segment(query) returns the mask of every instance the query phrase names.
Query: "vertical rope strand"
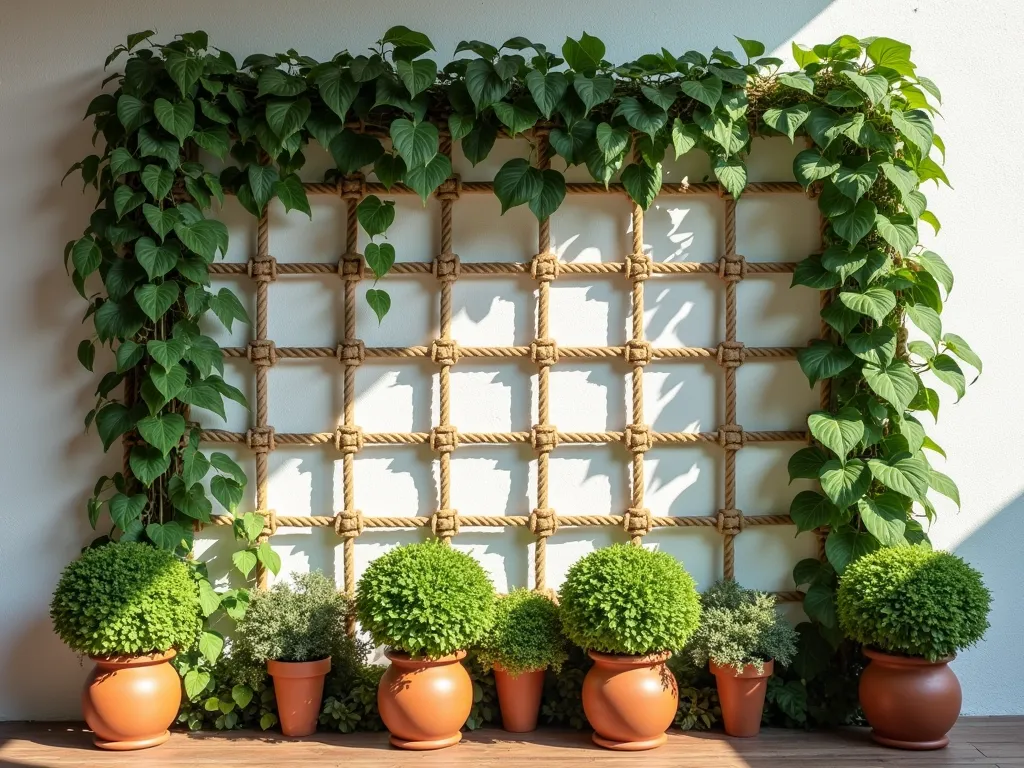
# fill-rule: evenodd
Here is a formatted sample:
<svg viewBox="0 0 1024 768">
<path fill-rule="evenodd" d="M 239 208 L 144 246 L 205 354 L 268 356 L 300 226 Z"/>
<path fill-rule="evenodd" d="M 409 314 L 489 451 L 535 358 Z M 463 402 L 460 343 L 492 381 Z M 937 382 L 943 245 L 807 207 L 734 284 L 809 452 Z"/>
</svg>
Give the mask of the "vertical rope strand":
<svg viewBox="0 0 1024 768">
<path fill-rule="evenodd" d="M 536 537 L 534 557 L 535 591 L 545 591 L 547 587 L 546 575 L 547 539 L 558 526 L 554 511 L 549 506 L 549 456 L 551 443 L 538 443 L 536 428 L 534 434 L 534 447 L 537 452 L 537 505 L 531 519 L 531 529 Z M 540 433 L 550 434 L 550 365 L 541 364 L 538 371 L 538 408 L 537 423 Z M 536 339 L 543 340 L 549 339 L 549 324 L 550 280 L 540 280 L 538 284 Z M 537 157 L 537 167 L 543 172 L 551 168 L 548 153 L 549 136 L 547 130 L 539 130 L 535 133 Z M 550 217 L 539 222 L 537 256 L 551 254 Z M 542 513 L 546 519 L 542 525 L 539 521 Z"/>
<path fill-rule="evenodd" d="M 726 446 L 725 455 L 724 490 L 724 506 L 728 516 L 736 509 L 736 451 Z M 737 339 L 737 298 L 736 293 L 738 280 L 726 281 L 725 306 L 725 339 L 727 343 L 735 343 Z M 737 425 L 736 367 L 724 367 L 725 421 L 726 425 Z M 725 228 L 724 235 L 726 260 L 737 256 L 736 246 L 736 201 L 731 196 L 725 199 Z M 735 549 L 734 545 L 735 533 L 723 525 L 723 570 L 725 579 L 733 579 L 735 575 Z"/>
<path fill-rule="evenodd" d="M 266 444 L 256 451 L 256 467 L 257 509 L 266 514 L 268 510 L 269 454 L 273 439 L 269 439 Z M 268 379 L 269 367 L 265 365 L 256 365 L 256 428 L 261 434 L 268 429 Z M 268 303 L 269 281 L 257 278 L 255 319 L 257 343 L 264 342 L 268 339 Z M 269 245 L 269 216 L 266 209 L 257 224 L 257 245 L 255 262 L 266 262 L 270 260 Z M 269 582 L 268 570 L 261 563 L 257 563 L 257 585 L 259 589 L 267 589 Z M 269 529 L 260 535 L 259 542 L 266 541 L 276 528 L 272 510 L 269 514 Z"/>
<path fill-rule="evenodd" d="M 457 512 L 451 506 L 451 451 L 457 439 L 451 428 L 451 365 L 456 361 L 453 355 L 440 359 L 439 392 L 439 433 L 452 435 L 451 443 L 437 443 L 441 447 L 439 471 L 440 475 L 439 508 L 432 525 L 434 532 L 447 544 L 451 544 L 451 537 L 458 532 Z M 453 199 L 448 194 L 440 198 L 440 254 L 453 253 Z M 440 339 L 442 345 L 451 341 L 453 280 L 442 280 L 440 288 Z M 450 133 L 445 131 L 440 136 L 439 153 L 451 159 L 452 143 Z"/>
</svg>

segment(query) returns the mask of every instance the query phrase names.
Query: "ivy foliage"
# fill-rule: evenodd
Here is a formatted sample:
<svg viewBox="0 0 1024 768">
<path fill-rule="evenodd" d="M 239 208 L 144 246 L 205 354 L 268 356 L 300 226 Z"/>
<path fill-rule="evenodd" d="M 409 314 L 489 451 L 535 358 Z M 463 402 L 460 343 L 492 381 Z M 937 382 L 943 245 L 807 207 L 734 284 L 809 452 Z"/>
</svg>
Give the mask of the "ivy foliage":
<svg viewBox="0 0 1024 768">
<path fill-rule="evenodd" d="M 357 614 L 362 628 L 370 633 L 376 645 L 385 645 L 418 658 L 439 658 L 471 647 L 481 640 L 493 623 L 495 595 L 492 583 L 480 564 L 470 555 L 453 549 L 439 540 L 395 548 L 370 563 L 358 583 L 356 599 Z"/>
<path fill-rule="evenodd" d="M 618 544 L 597 550 L 583 557 L 570 567 L 560 593 L 563 624 L 566 636 L 581 648 L 615 654 L 640 655 L 682 648 L 698 626 L 701 608 L 693 579 L 671 555 L 661 551 L 653 551 L 629 544 Z"/>
<path fill-rule="evenodd" d="M 978 571 L 953 554 L 916 546 L 879 550 L 858 560 L 847 569 L 838 592 L 838 614 L 842 629 L 856 641 L 885 652 L 937 661 L 975 644 L 982 638 L 989 625 L 987 618 L 991 597 Z"/>
<path fill-rule="evenodd" d="M 558 605 L 546 596 L 523 588 L 517 588 L 497 600 L 493 625 L 477 649 L 477 656 L 486 669 L 499 666 L 506 672 L 514 676 L 527 672 L 550 669 L 557 673 L 566 658 L 566 642 L 562 632 Z"/>
<path fill-rule="evenodd" d="M 723 666 L 731 666 L 741 673 L 747 665 L 754 665 L 761 674 L 766 662 L 774 660 L 783 665 L 790 663 L 796 651 L 796 632 L 784 617 L 777 612 L 775 598 L 767 593 L 745 589 L 733 580 L 723 580 L 716 583 L 701 595 L 701 621 L 687 647 L 694 662 L 701 667 L 710 662 Z"/>
<path fill-rule="evenodd" d="M 49 609 L 57 635 L 75 651 L 93 656 L 134 655 L 164 652 L 173 649 L 187 650 L 195 644 L 201 628 L 198 590 L 187 567 L 168 552 L 133 542 L 122 542 L 87 549 L 62 572 Z"/>
</svg>

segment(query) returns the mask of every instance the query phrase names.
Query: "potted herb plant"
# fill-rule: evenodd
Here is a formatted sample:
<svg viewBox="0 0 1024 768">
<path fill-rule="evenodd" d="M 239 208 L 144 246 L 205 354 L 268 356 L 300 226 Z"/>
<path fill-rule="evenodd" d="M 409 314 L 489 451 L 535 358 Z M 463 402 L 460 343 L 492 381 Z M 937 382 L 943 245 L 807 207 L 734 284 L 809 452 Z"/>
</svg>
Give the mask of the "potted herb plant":
<svg viewBox="0 0 1024 768">
<path fill-rule="evenodd" d="M 768 678 L 773 674 L 775 660 L 784 665 L 790 662 L 796 651 L 796 632 L 777 611 L 775 598 L 767 593 L 745 589 L 733 580 L 721 580 L 701 595 L 701 621 L 688 646 L 694 662 L 699 665 L 708 664 L 716 679 L 725 730 L 730 736 L 751 737 L 758 735 L 764 706 Z"/>
<path fill-rule="evenodd" d="M 887 746 L 916 750 L 939 749 L 948 745 L 948 732 L 960 714 L 961 690 L 957 677 L 948 665 L 957 652 L 981 640 L 989 625 L 987 618 L 991 597 L 978 572 L 953 554 L 917 546 L 879 549 L 851 563 L 843 572 L 837 596 L 837 610 L 841 628 L 850 638 L 864 645 L 864 653 L 870 660 L 861 677 L 859 688 L 860 702 L 875 741 Z"/>
<path fill-rule="evenodd" d="M 598 550 L 577 561 L 569 570 L 560 594 L 563 626 L 568 639 L 587 650 L 594 663 L 584 681 L 582 696 L 586 717 L 594 729 L 593 741 L 605 748 L 634 751 L 654 748 L 664 743 L 678 706 L 678 689 L 674 676 L 665 663 L 673 651 L 681 649 L 698 625 L 701 604 L 692 578 L 670 554 L 623 544 Z"/>
<path fill-rule="evenodd" d="M 561 629 L 558 606 L 545 595 L 520 588 L 497 600 L 493 626 L 483 641 L 477 655 L 484 669 L 493 668 L 504 730 L 518 733 L 531 731 L 536 728 L 544 685 L 545 670 L 550 668 L 557 672 L 567 657 L 565 642 Z"/>
<path fill-rule="evenodd" d="M 455 745 L 461 738 L 461 728 L 472 710 L 474 686 L 462 662 L 468 648 L 479 642 L 492 624 L 495 598 L 492 582 L 474 558 L 437 541 L 397 547 L 370 563 L 358 584 L 356 601 L 358 620 L 378 645 L 385 645 L 391 665 L 381 679 L 378 694 L 379 715 L 391 733 L 392 746 L 418 750 L 435 749 Z"/>
<path fill-rule="evenodd" d="M 181 699 L 181 679 L 170 663 L 177 650 L 189 649 L 196 642 L 202 626 L 198 588 L 188 567 L 170 552 L 135 542 L 117 542 L 86 550 L 64 570 L 53 595 L 49 612 L 57 635 L 75 651 L 89 656 L 96 665 L 85 682 L 82 700 L 84 717 L 93 734 L 96 746 L 111 750 L 136 750 L 163 744 L 169 737 L 168 729 L 177 715 Z"/>
<path fill-rule="evenodd" d="M 246 615 L 238 622 L 234 653 L 246 663 L 265 666 L 272 678 L 282 732 L 287 736 L 297 737 L 308 736 L 315 732 L 321 705 L 325 678 L 332 668 L 332 656 L 338 656 L 342 644 L 352 644 L 345 634 L 345 620 L 350 610 L 349 601 L 322 572 L 312 572 L 305 574 L 292 574 L 293 585 L 278 582 L 268 590 L 252 590 Z M 352 657 L 352 653 L 343 653 L 344 658 Z"/>
</svg>

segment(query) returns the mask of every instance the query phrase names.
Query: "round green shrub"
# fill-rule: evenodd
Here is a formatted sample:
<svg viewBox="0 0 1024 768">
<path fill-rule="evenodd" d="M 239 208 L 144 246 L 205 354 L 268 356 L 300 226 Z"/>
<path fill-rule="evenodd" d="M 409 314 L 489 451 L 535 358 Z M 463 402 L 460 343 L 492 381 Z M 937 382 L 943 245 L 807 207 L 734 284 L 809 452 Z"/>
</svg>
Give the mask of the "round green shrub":
<svg viewBox="0 0 1024 768">
<path fill-rule="evenodd" d="M 837 597 L 837 609 L 841 628 L 852 639 L 881 651 L 937 661 L 974 644 L 981 639 L 989 625 L 987 619 L 991 597 L 978 571 L 953 554 L 916 546 L 880 549 L 851 563 L 843 573 Z"/>
<path fill-rule="evenodd" d="M 495 597 L 493 585 L 484 570 L 474 558 L 440 542 L 433 541 L 395 548 L 370 563 L 358 584 L 356 602 L 358 618 L 364 630 L 369 632 L 377 644 L 386 645 L 415 657 L 439 658 L 475 645 L 490 627 L 493 619 Z"/>
<path fill-rule="evenodd" d="M 764 663 L 772 659 L 788 666 L 796 652 L 797 633 L 777 611 L 775 598 L 767 593 L 744 588 L 732 580 L 720 580 L 700 596 L 702 609 L 700 624 L 690 640 L 688 647 L 695 664 L 702 666 L 710 661 L 742 671 L 747 664 L 755 665 L 759 673 L 763 673 Z"/>
<path fill-rule="evenodd" d="M 639 655 L 682 648 L 697 626 L 700 615 L 700 603 L 693 579 L 673 557 L 664 552 L 652 551 L 633 545 L 621 544 L 597 550 L 576 562 L 569 570 L 560 594 L 563 626 L 568 639 L 585 649 L 618 654 Z"/>
<path fill-rule="evenodd" d="M 269 590 L 251 590 L 249 604 L 244 617 L 238 622 L 233 653 L 249 671 L 249 678 L 258 679 L 265 673 L 266 661 L 305 662 L 332 657 L 332 675 L 354 675 L 360 659 L 359 650 L 346 633 L 345 622 L 351 610 L 350 600 L 337 590 L 335 584 L 320 571 L 303 574 L 292 573 L 292 585 L 278 581 Z"/>
<path fill-rule="evenodd" d="M 562 634 L 558 606 L 546 596 L 520 587 L 497 600 L 493 625 L 481 643 L 477 656 L 485 669 L 490 669 L 497 665 L 510 674 L 516 676 L 525 672 L 550 668 L 557 672 L 567 657 L 565 640 Z"/>
<path fill-rule="evenodd" d="M 198 589 L 188 567 L 170 552 L 137 542 L 118 542 L 86 550 L 64 569 L 50 604 L 50 614 L 57 635 L 75 651 L 93 656 L 130 655 L 164 652 L 172 648 L 183 650 L 191 647 L 196 641 L 202 627 Z"/>
</svg>

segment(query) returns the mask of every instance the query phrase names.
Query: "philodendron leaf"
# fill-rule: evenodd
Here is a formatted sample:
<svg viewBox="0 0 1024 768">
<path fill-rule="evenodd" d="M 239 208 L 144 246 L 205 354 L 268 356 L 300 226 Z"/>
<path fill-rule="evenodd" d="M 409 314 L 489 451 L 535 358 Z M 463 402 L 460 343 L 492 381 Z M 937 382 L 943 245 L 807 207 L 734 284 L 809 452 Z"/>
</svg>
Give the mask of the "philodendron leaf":
<svg viewBox="0 0 1024 768">
<path fill-rule="evenodd" d="M 379 244 L 371 243 L 365 246 L 364 251 L 364 256 L 367 264 L 373 273 L 376 279 L 379 279 L 387 273 L 395 262 L 395 251 L 394 247 L 388 243 Z"/>
<path fill-rule="evenodd" d="M 806 188 L 813 182 L 831 177 L 841 167 L 839 163 L 824 158 L 819 151 L 814 149 L 808 149 L 799 153 L 794 160 L 793 165 L 794 174 L 798 182 Z"/>
<path fill-rule="evenodd" d="M 391 305 L 391 300 L 388 293 L 379 289 L 369 289 L 366 294 L 366 300 L 380 322 L 390 309 Z"/>
<path fill-rule="evenodd" d="M 862 439 L 864 435 L 864 425 L 861 415 L 857 409 L 851 406 L 846 406 L 833 415 L 824 411 L 812 413 L 808 418 L 808 426 L 813 437 L 825 447 L 829 449 L 843 461 Z"/>
<path fill-rule="evenodd" d="M 830 219 L 832 227 L 835 233 L 852 245 L 859 243 L 871 230 L 875 226 L 877 211 L 875 204 L 868 199 L 861 199 L 852 210 L 834 217 Z"/>
<path fill-rule="evenodd" d="M 830 524 L 837 518 L 839 511 L 828 498 L 821 494 L 813 491 L 801 491 L 791 502 L 790 515 L 799 532 L 809 531 Z"/>
<path fill-rule="evenodd" d="M 822 467 L 829 458 L 825 451 L 817 447 L 808 447 L 798 451 L 790 457 L 788 464 L 788 471 L 791 482 L 796 479 L 806 479 L 817 480 Z"/>
<path fill-rule="evenodd" d="M 368 236 L 372 238 L 385 233 L 395 219 L 395 201 L 382 201 L 375 195 L 368 195 L 357 205 L 357 218 L 360 224 L 366 232 Z"/>
<path fill-rule="evenodd" d="M 429 161 L 437 154 L 439 142 L 439 133 L 435 126 L 427 122 L 414 123 L 407 119 L 401 118 L 391 123 L 390 133 L 394 147 L 405 162 L 407 168 L 412 169 L 426 166 Z"/>
<path fill-rule="evenodd" d="M 873 392 L 901 410 L 905 410 L 918 392 L 919 385 L 917 376 L 906 362 L 897 359 L 889 362 L 883 366 L 867 364 L 863 367 L 863 375 L 866 382 Z"/>
<path fill-rule="evenodd" d="M 903 453 L 904 457 L 896 460 L 868 459 L 868 465 L 874 479 L 888 488 L 914 500 L 921 501 L 925 498 L 929 485 L 931 471 L 926 462 L 921 455 L 909 456 Z"/>
<path fill-rule="evenodd" d="M 880 368 L 888 365 L 895 355 L 896 349 L 896 334 L 890 329 L 884 326 L 880 326 L 869 332 L 859 332 L 851 333 L 846 339 L 847 347 L 859 358 Z"/>
<path fill-rule="evenodd" d="M 880 545 L 877 539 L 869 532 L 855 530 L 847 524 L 834 529 L 830 532 L 826 541 L 826 554 L 829 562 L 838 574 L 842 574 L 850 563 L 869 553 L 878 549 Z"/>
<path fill-rule="evenodd" d="M 905 543 L 907 512 L 903 498 L 898 494 L 887 491 L 874 497 L 866 497 L 857 502 L 858 512 L 865 528 L 885 547 L 898 546 Z"/>
<path fill-rule="evenodd" d="M 798 361 L 804 373 L 812 386 L 819 380 L 833 377 L 845 370 L 855 362 L 855 357 L 846 347 L 827 341 L 815 340 L 806 348 L 800 349 L 797 354 Z"/>
<path fill-rule="evenodd" d="M 792 142 L 795 138 L 795 133 L 805 122 L 811 111 L 811 107 L 807 104 L 800 104 L 784 109 L 773 108 L 765 111 L 763 115 L 764 122 L 770 127 L 786 135 Z"/>
<path fill-rule="evenodd" d="M 171 413 L 158 416 L 149 416 L 140 420 L 136 425 L 141 436 L 152 446 L 156 448 L 165 455 L 178 444 L 185 431 L 185 420 L 180 414 Z"/>
<path fill-rule="evenodd" d="M 425 206 L 428 197 L 451 175 L 452 169 L 450 158 L 442 154 L 436 154 L 426 165 L 407 169 L 405 175 L 405 183 L 416 192 Z"/>
<path fill-rule="evenodd" d="M 871 483 L 872 476 L 866 464 L 861 459 L 852 459 L 845 463 L 834 459 L 827 462 L 822 466 L 819 477 L 822 488 L 833 503 L 839 509 L 845 509 L 854 503 L 864 495 Z"/>
<path fill-rule="evenodd" d="M 848 291 L 841 292 L 838 297 L 839 301 L 850 310 L 869 317 L 877 323 L 882 323 L 885 319 L 896 307 L 896 298 L 892 291 L 878 287 L 871 287 L 862 292 Z"/>
<path fill-rule="evenodd" d="M 627 166 L 622 171 L 621 180 L 624 187 L 632 200 L 638 204 L 644 210 L 648 209 L 661 189 L 662 171 L 660 163 L 653 169 L 643 163 L 635 163 Z"/>
<path fill-rule="evenodd" d="M 542 192 L 544 185 L 543 175 L 540 170 L 530 165 L 526 158 L 515 158 L 505 163 L 494 178 L 494 191 L 502 205 L 502 215 L 511 208 L 531 201 Z"/>
<path fill-rule="evenodd" d="M 530 209 L 539 221 L 543 221 L 552 215 L 558 208 L 564 199 L 566 193 L 565 180 L 563 174 L 553 169 L 542 170 L 542 185 L 540 193 L 529 202 Z"/>
</svg>

